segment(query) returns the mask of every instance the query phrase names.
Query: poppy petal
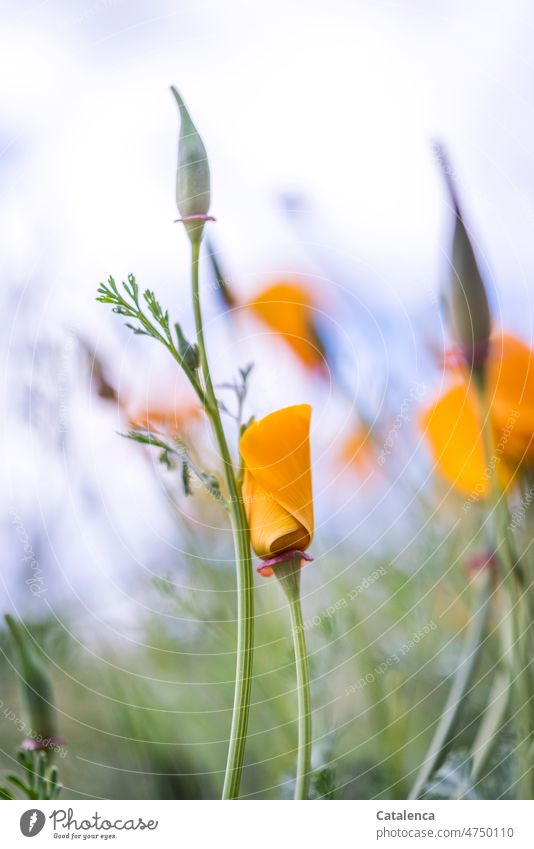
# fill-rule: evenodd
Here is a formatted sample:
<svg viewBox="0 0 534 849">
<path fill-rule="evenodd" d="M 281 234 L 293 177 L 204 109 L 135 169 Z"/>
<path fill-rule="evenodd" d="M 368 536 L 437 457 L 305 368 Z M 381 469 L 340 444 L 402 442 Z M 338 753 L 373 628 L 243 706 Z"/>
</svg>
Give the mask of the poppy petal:
<svg viewBox="0 0 534 849">
<path fill-rule="evenodd" d="M 534 460 L 534 351 L 514 336 L 502 333 L 494 338 L 488 367 L 488 394 L 496 442 L 502 441 L 504 453 L 515 461 Z"/>
<path fill-rule="evenodd" d="M 240 448 L 247 470 L 259 485 L 272 495 L 273 499 L 298 521 L 312 540 L 314 524 L 309 434 L 311 411 L 311 407 L 306 404 L 285 408 L 269 415 L 259 421 L 255 422 L 246 430 L 241 439 Z"/>
<path fill-rule="evenodd" d="M 309 533 L 303 525 L 275 499 L 271 493 L 261 486 L 253 476 L 246 469 L 243 484 L 243 497 L 250 529 L 252 546 L 257 555 L 261 557 L 270 557 L 275 554 L 286 549 L 305 548 L 310 544 L 311 540 Z"/>
</svg>

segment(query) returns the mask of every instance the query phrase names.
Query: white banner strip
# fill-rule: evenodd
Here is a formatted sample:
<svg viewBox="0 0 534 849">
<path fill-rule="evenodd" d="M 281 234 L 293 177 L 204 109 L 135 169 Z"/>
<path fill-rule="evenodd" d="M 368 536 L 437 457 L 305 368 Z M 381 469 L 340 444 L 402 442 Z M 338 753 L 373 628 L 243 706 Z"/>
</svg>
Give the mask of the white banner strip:
<svg viewBox="0 0 534 849">
<path fill-rule="evenodd" d="M 367 801 L 268 802 L 254 801 L 232 802 L 206 801 L 75 801 L 39 802 L 33 807 L 27 802 L 6 802 L 0 806 L 1 830 L 0 845 L 9 848 L 28 845 L 29 838 L 36 837 L 35 847 L 63 845 L 67 841 L 88 845 L 179 847 L 213 847 L 221 844 L 239 849 L 273 849 L 273 841 L 282 846 L 308 847 L 347 846 L 362 849 L 369 847 L 408 847 L 415 849 L 489 846 L 516 849 L 531 849 L 534 844 L 532 821 L 534 803 L 510 801 L 409 802 Z"/>
</svg>

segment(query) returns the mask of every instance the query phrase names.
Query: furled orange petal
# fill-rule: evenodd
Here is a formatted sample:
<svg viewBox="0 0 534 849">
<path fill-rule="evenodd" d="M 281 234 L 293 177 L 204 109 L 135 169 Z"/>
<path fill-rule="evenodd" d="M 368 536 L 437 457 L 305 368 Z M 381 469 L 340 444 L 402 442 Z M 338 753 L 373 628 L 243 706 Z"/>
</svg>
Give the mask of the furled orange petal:
<svg viewBox="0 0 534 849">
<path fill-rule="evenodd" d="M 260 557 L 269 557 L 276 553 L 294 548 L 304 550 L 310 545 L 314 529 L 309 433 L 311 410 L 310 405 L 298 405 L 277 411 L 252 424 L 244 433 L 240 442 L 240 449 L 245 465 L 243 493 L 253 548 Z"/>
<path fill-rule="evenodd" d="M 282 551 L 307 548 L 311 541 L 309 533 L 303 525 L 274 498 L 273 494 L 264 489 L 247 470 L 244 477 L 243 490 L 243 496 L 251 533 L 251 539 L 254 550 L 261 557 L 269 557 Z"/>
<path fill-rule="evenodd" d="M 273 330 L 281 336 L 304 366 L 311 369 L 324 369 L 324 351 L 314 323 L 314 310 L 310 294 L 304 287 L 295 283 L 281 282 L 270 286 L 251 300 L 247 305 L 253 312 Z"/>
</svg>

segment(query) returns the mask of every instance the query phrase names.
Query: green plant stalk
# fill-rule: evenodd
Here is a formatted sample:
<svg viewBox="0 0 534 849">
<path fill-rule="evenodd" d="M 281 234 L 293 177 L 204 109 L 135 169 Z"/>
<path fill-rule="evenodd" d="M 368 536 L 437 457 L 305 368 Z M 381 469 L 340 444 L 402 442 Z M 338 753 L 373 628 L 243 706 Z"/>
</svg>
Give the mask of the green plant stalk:
<svg viewBox="0 0 534 849">
<path fill-rule="evenodd" d="M 513 642 L 512 625 L 509 617 L 499 616 L 498 621 L 500 656 L 485 710 L 478 722 L 476 735 L 470 751 L 470 773 L 463 783 L 458 798 L 466 798 L 481 778 L 489 762 L 503 728 L 506 723 L 510 702 L 512 686 L 513 664 L 510 648 Z"/>
<path fill-rule="evenodd" d="M 302 800 L 308 798 L 311 767 L 312 735 L 311 712 L 311 702 L 308 661 L 302 616 L 300 597 L 296 597 L 290 604 L 291 619 L 293 635 L 297 677 L 298 697 L 298 749 L 295 799 Z"/>
<path fill-rule="evenodd" d="M 532 800 L 534 796 L 534 773 L 531 750 L 532 734 L 532 712 L 533 698 L 529 673 L 528 636 L 531 625 L 526 600 L 516 576 L 511 574 L 505 582 L 504 592 L 507 597 L 511 622 L 512 639 L 511 654 L 513 671 L 512 690 L 514 720 L 517 736 L 518 780 L 517 778 L 518 795 L 521 800 Z"/>
<path fill-rule="evenodd" d="M 490 607 L 492 592 L 492 576 L 488 568 L 481 576 L 473 615 L 465 640 L 462 654 L 453 678 L 450 692 L 433 737 L 426 757 L 421 766 L 408 799 L 417 799 L 424 790 L 425 785 L 442 762 L 453 739 L 456 722 L 476 669 L 477 663 L 481 653 Z"/>
<path fill-rule="evenodd" d="M 274 566 L 275 574 L 284 591 L 289 603 L 297 679 L 298 709 L 298 744 L 296 781 L 294 797 L 297 800 L 306 800 L 309 796 L 309 788 L 311 772 L 312 735 L 311 702 L 309 668 L 300 597 L 300 577 L 301 569 L 300 558 L 294 558 Z"/>
<path fill-rule="evenodd" d="M 519 798 L 524 799 L 534 799 L 534 770 L 530 751 L 534 724 L 532 691 L 529 670 L 529 652 L 528 645 L 531 623 L 529 615 L 530 609 L 522 564 L 515 547 L 510 528 L 510 516 L 505 494 L 502 490 L 494 472 L 491 481 L 491 511 L 496 549 L 500 560 L 503 564 L 503 586 L 508 600 L 513 649 L 511 656 L 513 674 L 511 690 L 512 696 L 512 712 L 515 716 L 515 725 L 517 733 L 518 783 Z M 483 383 L 477 383 L 477 387 L 482 414 L 482 429 L 486 459 L 490 467 L 496 451 L 490 424 L 490 412 L 485 396 Z"/>
<path fill-rule="evenodd" d="M 210 419 L 222 460 L 225 480 L 229 498 L 229 510 L 236 556 L 236 567 L 238 611 L 237 656 L 234 701 L 228 753 L 222 799 L 238 799 L 243 767 L 249 717 L 252 681 L 254 638 L 254 610 L 253 577 L 249 533 L 240 485 L 237 481 L 221 418 L 220 412 L 211 377 L 205 344 L 199 289 L 199 257 L 201 238 L 200 233 L 197 238 L 191 238 L 192 252 L 192 297 L 198 349 L 207 402 L 206 411 Z"/>
<path fill-rule="evenodd" d="M 469 779 L 470 783 L 473 787 L 482 776 L 497 742 L 498 736 L 505 722 L 509 705 L 509 701 L 511 686 L 511 679 L 509 670 L 499 669 L 496 674 L 493 685 L 491 689 L 486 710 L 481 718 L 479 728 L 471 750 L 472 760 L 471 772 Z"/>
<path fill-rule="evenodd" d="M 530 800 L 534 798 L 534 765 L 532 761 L 531 748 L 534 731 L 534 697 L 532 691 L 532 680 L 530 670 L 530 652 L 529 645 L 532 633 L 532 605 L 521 562 L 509 530 L 510 518 L 505 496 L 495 483 L 496 501 L 494 509 L 494 519 L 496 547 L 504 562 L 503 575 L 503 594 L 505 602 L 503 615 L 509 617 L 511 637 L 513 650 L 510 654 L 512 670 L 511 692 L 512 700 L 512 712 L 517 735 L 518 781 L 519 798 Z"/>
</svg>

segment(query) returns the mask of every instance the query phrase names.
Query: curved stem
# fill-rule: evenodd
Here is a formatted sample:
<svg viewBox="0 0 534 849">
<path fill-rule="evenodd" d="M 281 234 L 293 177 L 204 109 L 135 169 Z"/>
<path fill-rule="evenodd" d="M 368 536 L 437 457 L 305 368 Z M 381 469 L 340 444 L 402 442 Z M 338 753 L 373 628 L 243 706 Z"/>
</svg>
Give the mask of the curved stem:
<svg viewBox="0 0 534 849">
<path fill-rule="evenodd" d="M 480 576 L 473 616 L 464 643 L 463 649 L 454 674 L 449 694 L 426 756 L 421 766 L 408 799 L 417 799 L 423 792 L 428 781 L 441 764 L 454 738 L 454 733 L 459 714 L 472 682 L 481 653 L 490 609 L 492 593 L 492 578 L 489 568 Z"/>
<path fill-rule="evenodd" d="M 286 561 L 277 565 L 275 569 L 275 574 L 282 586 L 289 602 L 297 679 L 298 705 L 298 745 L 296 782 L 294 798 L 298 800 L 308 800 L 311 772 L 312 734 L 311 701 L 309 669 L 300 598 L 300 577 L 301 567 L 300 558 Z"/>
<path fill-rule="evenodd" d="M 534 700 L 529 672 L 529 662 L 528 639 L 532 623 L 528 611 L 525 595 L 516 576 L 512 574 L 505 583 L 505 593 L 508 597 L 509 612 L 504 615 L 510 616 L 512 637 L 511 656 L 513 669 L 512 690 L 515 726 L 516 730 L 516 750 L 518 766 L 517 785 L 517 799 L 533 799 L 534 785 L 534 767 L 531 755 L 531 744 L 533 736 L 533 714 Z"/>
<path fill-rule="evenodd" d="M 517 742 L 518 779 L 517 784 L 519 799 L 531 799 L 534 785 L 534 766 L 531 759 L 530 750 L 534 729 L 534 702 L 531 685 L 528 646 L 532 625 L 523 566 L 511 532 L 511 523 L 506 494 L 503 490 L 494 471 L 494 461 L 500 451 L 495 446 L 491 430 L 489 405 L 486 398 L 483 384 L 477 386 L 482 413 L 482 428 L 487 465 L 492 469 L 490 515 L 492 519 L 495 547 L 503 565 L 502 573 L 504 593 L 508 600 L 508 611 L 505 615 L 510 617 L 513 647 L 511 657 L 513 665 L 512 694 Z"/>
<path fill-rule="evenodd" d="M 238 618 L 236 673 L 233 710 L 228 753 L 222 799 L 234 799 L 238 797 L 243 767 L 249 715 L 252 679 L 254 636 L 254 612 L 253 577 L 249 533 L 240 486 L 237 481 L 221 418 L 220 412 L 211 377 L 205 344 L 199 290 L 199 262 L 200 238 L 192 240 L 192 291 L 197 343 L 207 402 L 206 410 L 211 422 L 223 465 L 224 475 L 229 498 L 229 508 L 236 559 Z"/>
<path fill-rule="evenodd" d="M 290 606 L 296 665 L 298 694 L 298 748 L 295 799 L 307 799 L 309 794 L 309 786 L 311 767 L 312 733 L 311 714 L 311 700 L 309 678 L 309 671 L 300 600 L 298 596 L 294 601 L 290 602 Z"/>
</svg>

